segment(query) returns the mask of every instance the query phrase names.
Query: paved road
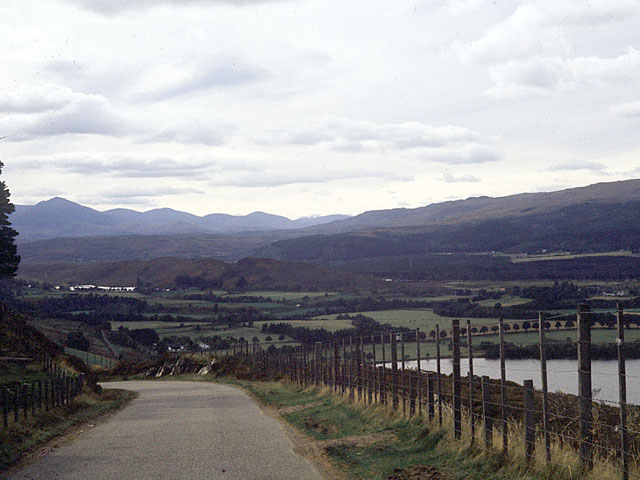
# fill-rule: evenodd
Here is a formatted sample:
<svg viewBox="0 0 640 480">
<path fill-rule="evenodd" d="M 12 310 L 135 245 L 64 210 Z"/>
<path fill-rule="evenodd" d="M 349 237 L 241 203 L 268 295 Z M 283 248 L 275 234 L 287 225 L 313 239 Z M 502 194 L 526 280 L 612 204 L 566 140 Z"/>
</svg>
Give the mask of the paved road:
<svg viewBox="0 0 640 480">
<path fill-rule="evenodd" d="M 71 444 L 55 450 L 12 476 L 11 480 L 38 479 L 100 480 L 191 479 L 293 479 L 310 480 L 322 478 L 310 462 L 293 452 L 291 441 L 278 421 L 267 415 L 242 391 L 225 385 L 202 382 L 160 381 L 112 382 L 113 387 L 137 391 L 141 395 L 114 417 L 83 434 Z"/>
</svg>

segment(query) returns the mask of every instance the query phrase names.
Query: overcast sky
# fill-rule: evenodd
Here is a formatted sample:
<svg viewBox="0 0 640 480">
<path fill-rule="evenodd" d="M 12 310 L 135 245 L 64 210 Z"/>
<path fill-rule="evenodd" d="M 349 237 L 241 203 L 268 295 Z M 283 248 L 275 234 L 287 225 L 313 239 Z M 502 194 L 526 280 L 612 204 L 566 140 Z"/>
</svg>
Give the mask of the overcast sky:
<svg viewBox="0 0 640 480">
<path fill-rule="evenodd" d="M 216 212 L 244 214 L 260 210 L 292 217 L 334 213 L 354 214 L 373 209 L 422 206 L 430 203 L 472 196 L 555 190 L 599 182 L 640 177 L 640 1 L 628 0 L 548 0 L 536 1 L 484 0 L 339 0 L 2 0 L 0 7 L 0 137 L 0 157 L 14 203 L 31 204 L 57 195 L 102 210 L 119 206 L 141 210 L 167 206 L 201 215 Z"/>
</svg>

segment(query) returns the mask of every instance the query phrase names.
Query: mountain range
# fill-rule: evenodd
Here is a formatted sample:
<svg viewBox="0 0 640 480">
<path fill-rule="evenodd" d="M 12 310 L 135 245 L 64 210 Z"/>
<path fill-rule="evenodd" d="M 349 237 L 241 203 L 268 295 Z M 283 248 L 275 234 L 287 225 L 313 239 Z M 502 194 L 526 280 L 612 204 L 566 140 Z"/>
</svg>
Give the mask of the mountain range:
<svg viewBox="0 0 640 480">
<path fill-rule="evenodd" d="M 168 209 L 141 213 L 124 210 L 100 212 L 59 199 L 42 202 L 45 206 L 70 207 L 74 213 L 55 214 L 55 209 L 39 224 L 41 236 L 55 232 L 58 238 L 19 243 L 19 251 L 23 264 L 63 262 L 108 262 L 146 260 L 164 257 L 209 258 L 232 262 L 248 257 L 268 258 L 286 262 L 306 262 L 325 267 L 385 277 L 421 279 L 443 279 L 452 272 L 459 278 L 477 278 L 483 276 L 517 278 L 568 278 L 574 271 L 586 278 L 596 273 L 601 278 L 640 278 L 640 264 L 636 256 L 640 251 L 640 178 L 551 192 L 528 193 L 495 198 L 483 197 L 434 204 L 419 208 L 370 211 L 353 217 L 322 217 L 311 225 L 264 214 L 254 214 L 261 222 L 249 222 L 248 217 L 221 216 L 226 220 L 235 219 L 231 227 L 215 222 L 216 216 L 198 217 Z M 509 254 L 540 254 L 548 251 L 605 254 L 604 259 L 583 259 L 565 263 L 533 262 L 528 265 L 510 266 Z M 222 233 L 199 230 L 191 234 L 187 228 L 203 228 L 207 220 Z M 135 226 L 139 229 L 133 235 L 118 235 L 114 232 Z M 625 250 L 627 256 L 614 260 L 607 252 Z M 23 234 L 19 217 L 11 217 L 15 227 Z"/>
<path fill-rule="evenodd" d="M 13 226 L 19 233 L 17 241 L 21 243 L 30 241 L 66 237 L 134 235 L 203 234 L 225 234 L 252 231 L 265 231 L 298 229 L 349 218 L 345 215 L 334 215 L 314 217 L 305 217 L 294 220 L 281 216 L 260 212 L 255 212 L 245 216 L 237 216 L 215 213 L 204 216 L 198 216 L 168 208 L 155 209 L 144 212 L 120 208 L 102 212 L 58 197 L 32 205 L 16 205 L 16 210 L 10 217 Z"/>
</svg>

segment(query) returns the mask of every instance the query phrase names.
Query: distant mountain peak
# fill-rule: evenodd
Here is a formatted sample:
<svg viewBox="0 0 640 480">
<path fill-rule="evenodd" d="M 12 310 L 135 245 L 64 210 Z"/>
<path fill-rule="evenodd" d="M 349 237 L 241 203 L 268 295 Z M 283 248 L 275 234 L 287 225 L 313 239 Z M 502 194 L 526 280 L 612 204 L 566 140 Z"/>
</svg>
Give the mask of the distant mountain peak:
<svg viewBox="0 0 640 480">
<path fill-rule="evenodd" d="M 157 208 L 142 212 L 136 210 L 121 208 L 100 211 L 84 206 L 61 197 L 55 197 L 32 205 L 16 205 L 16 211 L 10 216 L 13 227 L 20 233 L 19 242 L 68 237 L 136 235 L 196 234 L 229 234 L 254 231 L 275 231 L 296 229 L 320 224 L 335 220 L 335 216 L 318 217 L 302 224 L 285 217 L 259 211 L 246 215 L 213 214 L 200 216 L 167 207 Z"/>
</svg>

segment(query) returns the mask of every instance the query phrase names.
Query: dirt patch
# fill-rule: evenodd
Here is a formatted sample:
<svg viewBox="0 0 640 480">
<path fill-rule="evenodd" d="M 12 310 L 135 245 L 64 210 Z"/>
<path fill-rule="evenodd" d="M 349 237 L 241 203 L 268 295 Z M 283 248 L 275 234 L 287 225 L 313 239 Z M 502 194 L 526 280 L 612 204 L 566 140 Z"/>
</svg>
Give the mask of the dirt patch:
<svg viewBox="0 0 640 480">
<path fill-rule="evenodd" d="M 319 445 L 325 448 L 327 447 L 340 445 L 349 446 L 361 447 L 383 442 L 391 443 L 397 440 L 397 438 L 392 432 L 381 432 L 373 434 L 354 436 L 350 436 L 334 439 L 319 441 Z"/>
<path fill-rule="evenodd" d="M 436 467 L 427 465 L 416 465 L 403 469 L 395 469 L 393 474 L 388 477 L 388 480 L 453 480 L 453 478 L 440 472 Z"/>
<path fill-rule="evenodd" d="M 278 409 L 278 413 L 284 415 L 282 414 L 287 414 L 314 407 L 323 405 L 323 402 L 319 401 L 298 405 L 280 408 Z"/>
<path fill-rule="evenodd" d="M 311 417 L 307 417 L 304 421 L 305 427 L 311 430 L 324 434 L 333 434 L 339 432 L 339 426 L 335 425 L 327 425 L 323 423 L 318 421 Z"/>
</svg>

